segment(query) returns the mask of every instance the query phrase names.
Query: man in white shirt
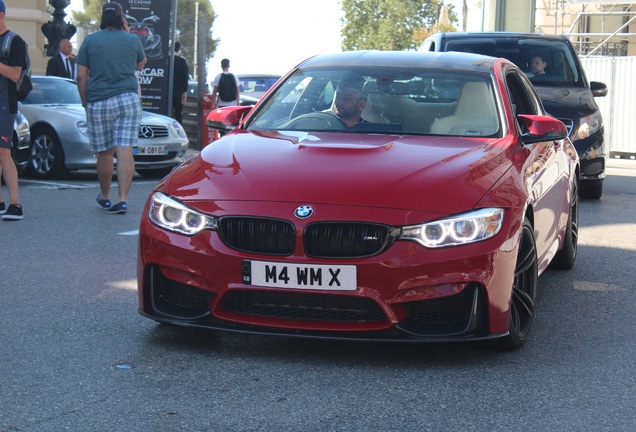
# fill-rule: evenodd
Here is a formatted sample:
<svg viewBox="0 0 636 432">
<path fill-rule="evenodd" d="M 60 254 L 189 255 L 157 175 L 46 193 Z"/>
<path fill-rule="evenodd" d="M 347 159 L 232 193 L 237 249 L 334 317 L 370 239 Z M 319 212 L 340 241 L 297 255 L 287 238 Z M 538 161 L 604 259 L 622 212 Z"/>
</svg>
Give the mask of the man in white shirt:
<svg viewBox="0 0 636 432">
<path fill-rule="evenodd" d="M 223 72 L 217 75 L 213 81 L 212 102 L 212 108 L 230 106 L 235 106 L 240 105 L 240 82 L 238 78 L 229 72 L 230 63 L 229 59 L 222 59 L 221 64 Z"/>
</svg>

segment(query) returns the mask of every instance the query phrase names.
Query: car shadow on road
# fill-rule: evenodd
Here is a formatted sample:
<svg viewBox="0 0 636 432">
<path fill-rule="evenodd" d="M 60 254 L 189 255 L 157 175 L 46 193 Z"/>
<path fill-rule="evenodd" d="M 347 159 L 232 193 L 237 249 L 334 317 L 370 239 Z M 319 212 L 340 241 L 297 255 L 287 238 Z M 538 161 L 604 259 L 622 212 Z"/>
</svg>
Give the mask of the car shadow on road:
<svg viewBox="0 0 636 432">
<path fill-rule="evenodd" d="M 329 363 L 335 366 L 344 366 L 352 364 L 365 364 L 383 367 L 390 365 L 398 367 L 433 365 L 460 366 L 479 358 L 484 361 L 490 358 L 500 357 L 502 353 L 488 343 L 414 343 L 313 339 L 265 335 L 257 335 L 187 328 L 162 324 L 158 324 L 148 334 L 146 341 L 154 349 L 183 350 L 194 354 L 211 355 L 229 360 L 237 358 L 263 359 L 286 362 L 292 361 L 315 362 L 319 364 Z"/>
</svg>

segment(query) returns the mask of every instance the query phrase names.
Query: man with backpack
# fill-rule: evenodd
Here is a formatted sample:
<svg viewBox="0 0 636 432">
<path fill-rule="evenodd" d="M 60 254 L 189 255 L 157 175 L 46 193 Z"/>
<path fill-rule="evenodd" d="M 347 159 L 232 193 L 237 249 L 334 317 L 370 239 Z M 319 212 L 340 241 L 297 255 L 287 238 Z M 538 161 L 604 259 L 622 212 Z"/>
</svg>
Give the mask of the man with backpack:
<svg viewBox="0 0 636 432">
<path fill-rule="evenodd" d="M 8 50 L 0 53 L 0 174 L 3 175 L 8 188 L 10 200 L 7 207 L 0 196 L 0 213 L 3 221 L 13 221 L 23 219 L 23 211 L 19 201 L 19 194 L 17 170 L 11 156 L 11 152 L 14 122 L 17 111 L 18 97 L 16 82 L 21 79 L 23 70 L 28 67 L 28 51 L 27 46 L 23 39 L 8 30 L 5 23 L 5 16 L 6 8 L 4 2 L 0 0 L 0 46 L 4 45 L 5 39 L 11 35 L 12 39 Z M 5 55 L 6 51 L 9 55 Z"/>
<path fill-rule="evenodd" d="M 212 106 L 213 108 L 229 106 L 235 106 L 240 104 L 240 80 L 229 72 L 230 62 L 228 59 L 222 59 L 221 64 L 223 72 L 215 77 L 213 84 L 213 94 Z"/>
</svg>

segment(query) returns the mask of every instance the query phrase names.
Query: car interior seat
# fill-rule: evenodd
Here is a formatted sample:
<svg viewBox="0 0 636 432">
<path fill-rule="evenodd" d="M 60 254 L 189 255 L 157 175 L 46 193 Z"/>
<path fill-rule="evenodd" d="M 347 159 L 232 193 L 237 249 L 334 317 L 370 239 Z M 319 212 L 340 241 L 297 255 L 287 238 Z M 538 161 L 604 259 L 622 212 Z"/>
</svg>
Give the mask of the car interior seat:
<svg viewBox="0 0 636 432">
<path fill-rule="evenodd" d="M 390 120 L 378 112 L 375 107 L 374 103 L 374 99 L 378 106 L 382 104 L 376 99 L 381 95 L 373 95 L 373 97 L 370 93 L 367 97 L 367 101 L 365 105 L 361 114 L 362 119 L 368 122 L 386 124 L 390 123 Z"/>
<path fill-rule="evenodd" d="M 458 99 L 456 109 L 454 115 L 441 118 L 432 123 L 430 133 L 444 135 L 477 136 L 488 136 L 497 132 L 499 125 L 494 99 L 485 82 L 466 82 L 463 87 Z"/>
</svg>

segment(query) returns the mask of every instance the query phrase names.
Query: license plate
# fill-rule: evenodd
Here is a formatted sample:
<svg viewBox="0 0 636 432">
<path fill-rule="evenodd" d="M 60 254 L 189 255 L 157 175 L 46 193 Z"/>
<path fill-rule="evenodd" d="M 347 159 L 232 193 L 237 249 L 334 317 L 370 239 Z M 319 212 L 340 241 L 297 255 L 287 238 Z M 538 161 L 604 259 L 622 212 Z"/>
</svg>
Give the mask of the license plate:
<svg viewBox="0 0 636 432">
<path fill-rule="evenodd" d="M 168 145 L 157 145 L 155 146 L 142 146 L 133 148 L 133 155 L 168 155 Z"/>
<path fill-rule="evenodd" d="M 324 265 L 268 262 L 243 260 L 243 282 L 248 285 L 313 290 L 357 290 L 357 280 L 356 265 Z"/>
</svg>

